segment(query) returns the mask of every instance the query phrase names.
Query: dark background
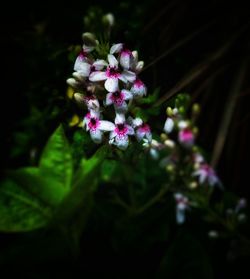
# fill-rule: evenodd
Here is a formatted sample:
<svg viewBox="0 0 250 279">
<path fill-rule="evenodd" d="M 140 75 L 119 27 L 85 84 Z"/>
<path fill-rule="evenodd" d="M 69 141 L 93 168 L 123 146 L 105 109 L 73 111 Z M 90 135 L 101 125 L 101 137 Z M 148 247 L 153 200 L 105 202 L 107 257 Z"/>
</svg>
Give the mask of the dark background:
<svg viewBox="0 0 250 279">
<path fill-rule="evenodd" d="M 0 44 L 2 48 L 1 99 L 1 164 L 3 169 L 29 165 L 32 161 L 31 151 L 35 150 L 38 154 L 48 137 L 59 122 L 70 116 L 70 106 L 65 99 L 66 85 L 65 80 L 71 75 L 73 63 L 69 58 L 69 46 L 81 44 L 81 34 L 84 30 L 83 18 L 90 6 L 99 5 L 104 12 L 113 12 L 116 18 L 117 26 L 114 34 L 115 42 L 126 41 L 131 47 L 139 50 L 140 57 L 145 61 L 145 65 L 149 64 L 162 54 L 174 47 L 174 50 L 144 71 L 141 76 L 151 92 L 157 87 L 161 88 L 159 98 L 182 92 L 190 93 L 194 101 L 199 101 L 202 107 L 202 113 L 199 121 L 200 131 L 199 142 L 212 158 L 218 133 L 223 125 L 221 123 L 234 94 L 238 96 L 233 101 L 234 107 L 229 125 L 225 135 L 226 139 L 217 166 L 218 173 L 227 189 L 243 196 L 249 197 L 249 142 L 250 138 L 249 129 L 249 32 L 250 10 L 240 1 L 229 3 L 225 1 L 154 1 L 148 0 L 141 3 L 133 1 L 125 1 L 114 3 L 107 1 L 93 1 L 89 2 L 76 0 L 72 3 L 63 4 L 56 0 L 49 4 L 42 2 L 35 2 L 31 5 L 24 3 L 7 3 L 5 8 L 1 10 L 1 27 Z M 222 275 L 231 278 L 246 270 L 248 259 L 243 257 L 230 263 L 225 256 L 227 249 L 222 241 L 218 247 L 218 255 L 212 254 L 215 258 L 214 264 L 217 278 Z M 132 261 L 137 261 L 137 269 L 140 270 L 146 261 L 148 265 L 154 267 L 157 258 L 152 258 L 162 251 L 156 247 L 151 256 L 141 261 L 124 255 L 124 262 L 128 261 L 131 269 Z M 114 257 L 103 252 L 97 258 L 98 266 L 104 270 L 110 259 L 114 261 Z M 156 123 L 154 128 L 160 130 L 163 116 L 152 116 L 152 123 Z M 16 236 L 4 235 L 2 243 L 7 246 Z M 242 82 L 238 85 L 235 81 L 243 71 Z M 105 235 L 98 238 L 98 244 L 105 242 Z M 116 266 L 126 270 L 126 266 L 120 262 Z M 165 101 L 162 105 L 162 115 L 167 105 Z M 197 35 L 185 41 L 189 36 L 198 31 Z M 91 252 L 91 246 L 86 249 Z M 26 137 L 20 136 L 22 132 Z M 57 259 L 56 264 L 61 260 Z"/>
</svg>

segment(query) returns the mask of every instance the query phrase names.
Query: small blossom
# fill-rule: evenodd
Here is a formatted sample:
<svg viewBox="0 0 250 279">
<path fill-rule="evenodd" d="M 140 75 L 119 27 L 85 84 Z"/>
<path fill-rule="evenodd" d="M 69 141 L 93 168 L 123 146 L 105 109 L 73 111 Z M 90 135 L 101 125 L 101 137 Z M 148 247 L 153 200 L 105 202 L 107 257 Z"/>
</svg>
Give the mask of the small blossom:
<svg viewBox="0 0 250 279">
<path fill-rule="evenodd" d="M 190 147 L 194 144 L 194 140 L 195 138 L 193 133 L 191 129 L 186 128 L 184 129 L 179 131 L 178 135 L 178 139 L 181 144 L 186 147 Z"/>
<path fill-rule="evenodd" d="M 134 81 L 136 77 L 134 73 L 129 71 L 123 71 L 122 74 L 118 68 L 118 62 L 116 58 L 113 55 L 109 54 L 108 57 L 109 64 L 105 72 L 99 71 L 95 71 L 90 74 L 89 79 L 89 80 L 93 82 L 105 80 L 104 86 L 107 91 L 111 92 L 115 92 L 119 90 L 119 80 L 123 81 L 125 83 Z"/>
<path fill-rule="evenodd" d="M 124 46 L 124 44 L 120 43 L 112 46 L 110 50 L 110 54 L 119 53 L 120 58 L 119 60 L 122 67 L 127 70 L 131 68 L 133 62 L 133 58 L 134 58 L 131 51 Z"/>
<path fill-rule="evenodd" d="M 141 72 L 144 66 L 144 61 L 138 61 L 138 52 L 136 51 L 132 51 L 133 58 L 133 62 L 131 68 L 133 71 L 137 73 L 137 74 Z"/>
<path fill-rule="evenodd" d="M 133 84 L 131 88 L 131 92 L 133 93 L 134 97 L 142 97 L 146 95 L 147 94 L 147 90 L 145 85 L 141 80 L 137 78 Z"/>
<path fill-rule="evenodd" d="M 162 144 L 157 141 L 153 139 L 154 140 L 150 141 L 146 138 L 143 138 L 143 147 L 148 150 L 149 150 L 149 153 L 152 158 L 153 159 L 157 160 L 159 157 L 159 150 L 163 148 Z"/>
<path fill-rule="evenodd" d="M 124 150 L 128 147 L 129 141 L 129 135 L 134 135 L 134 129 L 129 125 L 125 123 L 124 118 L 123 116 L 118 114 L 118 116 L 116 116 L 115 124 L 116 124 L 114 128 L 111 132 L 110 135 L 110 139 L 109 143 L 117 146 L 119 149 Z"/>
<path fill-rule="evenodd" d="M 85 116 L 83 122 L 83 126 L 86 126 L 86 130 L 90 132 L 90 135 L 92 139 L 95 143 L 101 143 L 103 134 L 103 132 L 107 131 L 111 131 L 113 130 L 115 126 L 112 122 L 101 120 L 99 118 L 99 113 L 97 113 L 93 111 L 91 111 Z"/>
<path fill-rule="evenodd" d="M 73 70 L 75 70 L 83 77 L 89 77 L 90 74 L 95 71 L 99 71 L 103 69 L 104 67 L 108 65 L 108 63 L 104 60 L 98 60 L 94 61 L 84 61 L 78 64 L 78 67 Z"/>
<path fill-rule="evenodd" d="M 75 62 L 74 66 L 74 70 L 77 71 L 79 71 L 81 69 L 82 65 L 82 63 L 87 62 L 89 61 L 88 54 L 89 53 L 94 49 L 94 47 L 90 47 L 85 45 L 83 45 L 82 49 L 78 55 Z"/>
<path fill-rule="evenodd" d="M 193 171 L 193 176 L 198 176 L 199 183 L 202 184 L 207 183 L 211 186 L 213 186 L 216 184 L 220 184 L 219 180 L 215 172 L 212 167 L 205 163 L 204 163 L 200 165 L 199 169 L 194 172 Z"/>
<path fill-rule="evenodd" d="M 188 208 L 189 208 L 188 204 L 189 204 L 188 198 L 183 195 L 184 194 L 179 193 L 175 193 L 174 195 L 176 202 L 176 220 L 177 224 L 183 224 L 185 221 L 185 213 Z"/>
<path fill-rule="evenodd" d="M 135 135 L 138 141 L 140 141 L 144 138 L 148 139 L 149 143 L 150 142 L 152 141 L 152 137 L 151 130 L 149 125 L 143 122 L 141 118 L 134 118 L 136 119 L 129 118 L 128 120 L 131 125 L 135 130 Z"/>
<path fill-rule="evenodd" d="M 123 90 L 110 93 L 107 94 L 106 99 L 106 105 L 110 105 L 113 104 L 114 106 L 116 111 L 120 113 L 123 113 L 127 111 L 127 105 L 126 101 L 132 99 L 133 97 L 132 93 L 130 91 L 123 89 Z"/>
</svg>

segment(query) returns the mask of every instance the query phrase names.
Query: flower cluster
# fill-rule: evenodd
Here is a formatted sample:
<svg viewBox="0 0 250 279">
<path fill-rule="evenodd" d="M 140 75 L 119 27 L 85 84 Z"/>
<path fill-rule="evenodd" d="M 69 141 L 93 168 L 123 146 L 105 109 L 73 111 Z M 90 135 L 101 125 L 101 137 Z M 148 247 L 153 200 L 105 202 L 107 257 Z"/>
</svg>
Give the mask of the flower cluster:
<svg viewBox="0 0 250 279">
<path fill-rule="evenodd" d="M 174 185 L 178 183 L 178 189 L 173 188 L 174 196 L 176 203 L 176 219 L 178 224 L 182 224 L 185 220 L 185 212 L 192 205 L 196 205 L 196 201 L 192 200 L 192 192 L 196 189 L 202 188 L 206 189 L 217 185 L 222 188 L 221 183 L 214 169 L 208 164 L 196 145 L 195 142 L 198 130 L 193 119 L 188 119 L 181 109 L 176 107 L 172 109 L 173 108 L 167 107 L 167 118 L 163 127 L 164 133 L 161 134 L 161 141 L 157 141 L 154 139 L 150 142 L 146 139 L 144 139 L 144 147 L 148 149 L 153 158 L 157 159 L 160 158 L 160 166 L 165 167 L 171 181 L 171 185 Z M 193 107 L 193 113 L 197 112 L 197 106 L 196 103 Z"/>
<path fill-rule="evenodd" d="M 83 125 L 90 134 L 92 140 L 96 143 L 101 143 L 104 138 L 104 133 L 109 132 L 109 144 L 114 145 L 123 150 L 127 148 L 129 144 L 129 137 L 134 136 L 141 142 L 144 138 L 151 142 L 151 133 L 149 125 L 145 123 L 139 118 L 126 117 L 129 111 L 129 105 L 132 103 L 133 99 L 140 98 L 146 95 L 146 85 L 139 79 L 138 75 L 143 68 L 144 62 L 138 60 L 138 55 L 137 51 L 131 51 L 123 43 L 114 44 L 106 55 L 106 59 L 99 59 L 101 46 L 91 33 L 85 33 L 82 38 L 89 43 L 84 43 L 81 51 L 75 61 L 73 77 L 67 80 L 68 84 L 73 87 L 76 91 L 74 95 L 76 100 L 86 105 L 88 112 L 83 120 Z M 113 107 L 114 113 L 110 116 L 108 113 L 109 107 Z M 108 120 L 103 120 L 104 115 L 110 119 Z"/>
</svg>

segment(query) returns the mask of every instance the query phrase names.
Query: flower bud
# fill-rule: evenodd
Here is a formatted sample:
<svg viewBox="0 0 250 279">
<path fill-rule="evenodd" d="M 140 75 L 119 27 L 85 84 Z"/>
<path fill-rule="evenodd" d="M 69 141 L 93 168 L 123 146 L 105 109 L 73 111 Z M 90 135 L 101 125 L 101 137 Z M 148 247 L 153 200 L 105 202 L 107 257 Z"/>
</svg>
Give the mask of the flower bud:
<svg viewBox="0 0 250 279">
<path fill-rule="evenodd" d="M 170 118 L 173 114 L 173 112 L 171 107 L 167 107 L 166 112 L 166 113 Z"/>
<path fill-rule="evenodd" d="M 196 103 L 194 103 L 192 107 L 192 113 L 196 115 L 199 114 L 201 109 L 200 110 L 200 105 Z"/>
<path fill-rule="evenodd" d="M 95 46 L 97 45 L 97 41 L 95 36 L 94 34 L 89 32 L 86 32 L 82 34 L 82 39 L 85 45 L 86 44 L 88 46 Z"/>
<path fill-rule="evenodd" d="M 75 93 L 74 96 L 75 101 L 79 104 L 81 105 L 84 104 L 84 95 L 80 93 Z"/>
<path fill-rule="evenodd" d="M 113 14 L 111 13 L 107 13 L 109 14 L 104 15 L 102 19 L 104 24 L 110 27 L 113 27 L 115 22 L 115 19 Z"/>
<path fill-rule="evenodd" d="M 213 230 L 212 230 L 208 232 L 208 236 L 211 238 L 216 239 L 214 238 L 218 238 L 219 235 L 217 231 Z"/>
</svg>

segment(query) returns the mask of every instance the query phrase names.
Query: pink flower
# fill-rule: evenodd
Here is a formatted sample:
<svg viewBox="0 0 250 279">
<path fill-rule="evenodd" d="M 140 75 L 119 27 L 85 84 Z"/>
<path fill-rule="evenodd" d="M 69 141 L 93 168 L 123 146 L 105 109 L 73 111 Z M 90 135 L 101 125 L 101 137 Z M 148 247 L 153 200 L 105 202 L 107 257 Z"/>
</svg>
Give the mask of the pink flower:
<svg viewBox="0 0 250 279">
<path fill-rule="evenodd" d="M 191 129 L 187 128 L 180 130 L 178 135 L 178 139 L 181 144 L 186 147 L 190 147 L 194 144 L 194 140 L 195 138 L 193 133 Z"/>
<path fill-rule="evenodd" d="M 133 58 L 134 58 L 131 51 L 124 46 L 124 44 L 120 43 L 113 45 L 110 50 L 110 54 L 119 53 L 119 57 L 120 57 L 119 61 L 122 67 L 127 70 L 131 68 L 133 62 Z"/>
<path fill-rule="evenodd" d="M 127 105 L 126 101 L 132 99 L 133 96 L 130 91 L 123 89 L 124 90 L 114 92 L 112 93 L 108 93 L 106 96 L 106 105 L 110 105 L 113 104 L 114 106 L 116 111 L 120 113 L 123 113 L 127 111 Z"/>
<path fill-rule="evenodd" d="M 95 71 L 99 71 L 103 69 L 104 67 L 108 65 L 108 64 L 106 61 L 102 60 L 97 60 L 93 62 L 94 61 L 86 60 L 81 61 L 83 62 L 78 62 L 77 67 L 74 68 L 74 70 L 78 72 L 82 77 L 89 77 L 90 74 Z"/>
<path fill-rule="evenodd" d="M 193 171 L 193 176 L 197 176 L 200 184 L 208 183 L 210 186 L 214 186 L 216 184 L 220 184 L 220 182 L 215 172 L 212 167 L 205 163 L 202 163 L 199 168 L 199 169 L 194 172 Z"/>
<path fill-rule="evenodd" d="M 101 143 L 103 134 L 103 132 L 107 131 L 111 131 L 113 130 L 115 126 L 112 122 L 101 120 L 99 118 L 99 113 L 94 111 L 90 111 L 84 118 L 83 122 L 83 126 L 87 125 L 86 126 L 86 130 L 90 132 L 90 135 L 92 139 L 95 143 Z"/>
<path fill-rule="evenodd" d="M 109 66 L 107 68 L 105 72 L 99 71 L 95 71 L 90 74 L 89 79 L 89 80 L 93 82 L 105 80 L 104 86 L 107 91 L 111 92 L 115 92 L 119 90 L 119 80 L 123 81 L 125 83 L 129 82 L 133 82 L 136 78 L 136 74 L 130 71 L 126 71 L 121 72 L 118 67 L 118 62 L 116 58 L 113 55 L 109 54 L 108 57 Z"/>
<path fill-rule="evenodd" d="M 121 114 L 117 114 L 116 116 L 115 123 L 116 124 L 113 130 L 110 134 L 110 139 L 109 143 L 112 144 L 116 145 L 119 149 L 124 150 L 128 147 L 129 141 L 129 135 L 134 135 L 134 129 L 129 125 L 125 123 L 125 116 Z"/>
<path fill-rule="evenodd" d="M 151 130 L 149 125 L 143 122 L 141 118 L 134 118 L 136 119 L 128 118 L 129 122 L 135 130 L 135 135 L 138 141 L 140 141 L 145 138 L 150 142 L 152 141 L 152 137 Z"/>
<path fill-rule="evenodd" d="M 139 79 L 137 78 L 133 84 L 131 88 L 131 92 L 133 93 L 134 97 L 141 97 L 145 95 L 146 95 L 147 91 L 145 84 Z"/>
</svg>

